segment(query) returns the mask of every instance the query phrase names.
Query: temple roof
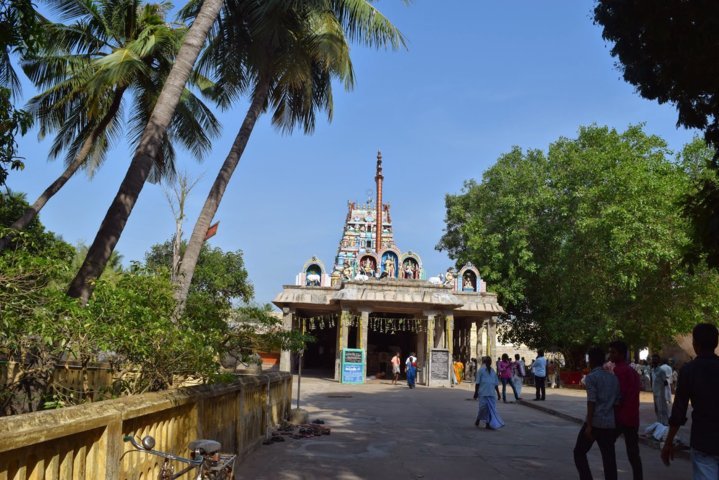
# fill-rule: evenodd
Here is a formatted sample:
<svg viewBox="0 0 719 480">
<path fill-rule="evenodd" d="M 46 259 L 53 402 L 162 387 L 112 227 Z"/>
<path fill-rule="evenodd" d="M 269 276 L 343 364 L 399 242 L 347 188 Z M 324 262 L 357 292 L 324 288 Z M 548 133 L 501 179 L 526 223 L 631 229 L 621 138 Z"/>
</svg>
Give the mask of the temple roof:
<svg viewBox="0 0 719 480">
<path fill-rule="evenodd" d="M 310 287 L 291 285 L 284 286 L 282 292 L 273 300 L 274 304 L 281 308 L 285 307 L 323 310 L 336 309 L 342 305 L 363 309 L 367 308 L 378 311 L 389 308 L 409 311 L 432 310 L 452 311 L 463 316 L 483 316 L 504 313 L 497 301 L 496 295 L 491 293 L 476 293 L 466 294 L 453 291 L 451 288 L 432 284 L 426 281 L 411 281 L 392 279 L 360 281 L 344 281 L 341 285 L 333 287 Z"/>
</svg>

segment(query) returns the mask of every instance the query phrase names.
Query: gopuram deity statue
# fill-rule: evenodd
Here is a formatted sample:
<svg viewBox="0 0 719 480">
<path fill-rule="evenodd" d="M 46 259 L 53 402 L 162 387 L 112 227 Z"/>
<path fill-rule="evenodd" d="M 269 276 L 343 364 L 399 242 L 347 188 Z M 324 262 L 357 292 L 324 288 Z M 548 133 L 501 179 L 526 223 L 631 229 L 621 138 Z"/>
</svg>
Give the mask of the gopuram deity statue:
<svg viewBox="0 0 719 480">
<path fill-rule="evenodd" d="M 407 261 L 404 266 L 404 270 L 403 277 L 406 279 L 413 279 L 414 277 L 414 268 L 411 262 Z"/>
<path fill-rule="evenodd" d="M 345 259 L 345 261 L 342 270 L 342 277 L 344 280 L 348 280 L 352 278 L 352 267 L 348 259 Z"/>
<path fill-rule="evenodd" d="M 395 276 L 395 263 L 394 258 L 390 257 L 392 256 L 388 256 L 385 260 L 385 273 L 386 273 L 388 277 L 394 278 Z"/>
<path fill-rule="evenodd" d="M 362 266 L 362 273 L 365 275 L 369 277 L 374 277 L 375 273 L 375 270 L 374 265 L 371 259 L 370 258 L 366 258 L 363 263 Z"/>
<path fill-rule="evenodd" d="M 452 269 L 451 267 L 447 269 L 444 280 L 444 286 L 450 286 L 454 285 L 455 276 L 456 274 L 453 268 Z"/>
</svg>

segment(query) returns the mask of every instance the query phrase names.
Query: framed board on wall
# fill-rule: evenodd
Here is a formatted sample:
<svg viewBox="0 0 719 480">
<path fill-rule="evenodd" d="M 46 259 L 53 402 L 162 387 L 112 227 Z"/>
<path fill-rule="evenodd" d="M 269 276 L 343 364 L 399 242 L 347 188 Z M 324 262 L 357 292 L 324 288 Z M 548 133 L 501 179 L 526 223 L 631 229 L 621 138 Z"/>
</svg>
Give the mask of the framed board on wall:
<svg viewBox="0 0 719 480">
<path fill-rule="evenodd" d="M 449 349 L 432 349 L 430 352 L 429 378 L 429 386 L 450 385 L 450 375 L 451 361 Z"/>
<path fill-rule="evenodd" d="M 364 383 L 365 355 L 363 349 L 343 349 L 341 359 L 341 383 L 358 384 Z"/>
</svg>

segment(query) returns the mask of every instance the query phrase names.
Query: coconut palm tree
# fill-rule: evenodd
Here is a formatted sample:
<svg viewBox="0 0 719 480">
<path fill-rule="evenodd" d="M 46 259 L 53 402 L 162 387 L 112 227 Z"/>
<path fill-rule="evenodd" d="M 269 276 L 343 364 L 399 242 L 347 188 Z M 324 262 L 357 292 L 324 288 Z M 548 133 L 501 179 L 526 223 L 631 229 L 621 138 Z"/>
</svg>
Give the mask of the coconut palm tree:
<svg viewBox="0 0 719 480">
<path fill-rule="evenodd" d="M 192 74 L 193 67 L 207 36 L 219 13 L 224 0 L 204 0 L 196 18 L 185 35 L 172 67 L 166 78 L 154 107 L 144 128 L 128 170 L 113 201 L 110 206 L 83 263 L 68 289 L 68 296 L 79 298 L 85 304 L 92 292 L 94 280 L 98 278 L 104 269 L 117 243 L 142 189 L 151 172 L 154 161 L 162 150 L 162 143 L 185 89 L 185 85 Z"/>
<path fill-rule="evenodd" d="M 288 134 L 298 125 L 307 134 L 314 130 L 316 113 L 323 109 L 332 120 L 333 107 L 332 78 L 340 80 L 348 91 L 355 84 L 347 37 L 354 32 L 355 25 L 341 25 L 342 10 L 323 9 L 310 5 L 293 5 L 279 4 L 269 7 L 265 2 L 237 2 L 233 9 L 225 11 L 217 31 L 200 61 L 200 70 L 216 77 L 218 86 L 225 96 L 220 99 L 221 104 L 227 104 L 244 89 L 251 88 L 251 103 L 231 148 L 206 199 L 181 262 L 176 291 L 178 306 L 177 317 L 182 311 L 205 236 L 249 139 L 257 118 L 269 109 L 273 110 L 271 123 Z M 397 47 L 403 44 L 403 37 L 388 21 L 367 2 L 351 2 L 354 8 L 372 20 L 372 27 L 359 39 L 367 43 Z M 226 41 L 243 37 L 251 38 L 251 42 Z M 236 58 L 241 58 L 245 61 L 239 66 Z M 338 5 L 349 2 L 334 2 Z"/>
<path fill-rule="evenodd" d="M 38 118 L 41 138 L 51 132 L 57 132 L 49 155 L 56 157 L 65 151 L 66 169 L 10 227 L 17 230 L 25 228 L 53 195 L 57 193 L 81 167 L 92 175 L 103 162 L 113 139 L 117 137 L 123 126 L 123 105 L 127 92 L 135 93 L 129 124 L 132 143 L 136 144 L 155 104 L 163 83 L 172 67 L 185 28 L 173 28 L 164 21 L 167 4 L 140 4 L 140 0 L 67 0 L 60 4 L 61 15 L 72 21 L 69 25 L 49 23 L 44 26 L 49 40 L 47 48 L 23 61 L 23 69 L 36 86 L 47 90 L 30 100 L 28 109 Z M 210 110 L 190 91 L 185 89 L 154 162 L 150 176 L 151 182 L 174 175 L 174 140 L 179 142 L 200 158 L 210 147 L 210 138 L 219 134 L 219 124 Z M 191 83 L 210 87 L 201 77 L 194 75 Z M 9 243 L 9 236 L 0 240 L 0 251 Z"/>
<path fill-rule="evenodd" d="M 39 16 L 31 0 L 0 0 L 0 39 L 0 87 L 7 87 L 15 95 L 19 94 L 21 90 L 20 81 L 11 61 L 12 53 L 21 53 L 30 51 L 36 47 L 42 32 L 38 27 Z"/>
<path fill-rule="evenodd" d="M 79 298 L 85 303 L 92 292 L 94 280 L 100 275 L 120 237 L 140 193 L 149 175 L 154 155 L 159 151 L 161 142 L 180 97 L 180 92 L 190 76 L 192 68 L 224 4 L 230 12 L 236 10 L 236 6 L 244 4 L 244 0 L 204 0 L 198 1 L 199 9 L 178 53 L 176 62 L 165 83 L 122 184 L 106 215 L 90 248 L 84 263 L 68 288 L 68 295 Z M 290 8 L 302 5 L 320 10 L 333 12 L 351 41 L 358 40 L 372 46 L 387 45 L 388 33 L 394 32 L 395 42 L 400 42 L 402 36 L 365 0 L 267 0 L 263 2 L 252 2 L 261 11 L 265 9 L 269 10 L 278 4 Z M 237 63 L 243 58 L 236 58 Z"/>
</svg>

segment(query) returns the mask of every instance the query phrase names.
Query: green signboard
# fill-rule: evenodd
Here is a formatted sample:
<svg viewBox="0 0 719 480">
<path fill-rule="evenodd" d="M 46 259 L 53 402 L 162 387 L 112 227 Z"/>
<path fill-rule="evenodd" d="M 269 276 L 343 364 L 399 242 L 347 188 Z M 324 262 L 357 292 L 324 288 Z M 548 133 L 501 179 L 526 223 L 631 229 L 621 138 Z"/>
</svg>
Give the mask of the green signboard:
<svg viewBox="0 0 719 480">
<path fill-rule="evenodd" d="M 363 349 L 348 349 L 342 349 L 341 360 L 341 383 L 356 384 L 364 383 L 365 357 Z"/>
</svg>

